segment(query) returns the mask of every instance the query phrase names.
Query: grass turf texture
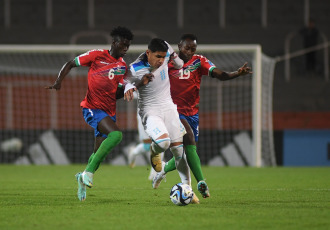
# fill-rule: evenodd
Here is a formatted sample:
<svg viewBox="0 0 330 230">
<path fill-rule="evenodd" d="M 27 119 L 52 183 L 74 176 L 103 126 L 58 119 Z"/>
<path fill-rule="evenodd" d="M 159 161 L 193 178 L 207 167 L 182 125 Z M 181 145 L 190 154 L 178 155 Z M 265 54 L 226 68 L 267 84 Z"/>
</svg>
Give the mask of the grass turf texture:
<svg viewBox="0 0 330 230">
<path fill-rule="evenodd" d="M 85 202 L 81 202 L 76 198 L 77 186 L 74 174 L 83 169 L 84 165 L 56 166 L 22 166 L 0 165 L 0 229 L 130 229 L 238 229 L 329 229 L 330 223 L 330 168 L 239 168 L 203 167 L 211 193 L 211 197 L 207 199 L 202 199 L 196 188 L 196 183 L 193 179 L 193 188 L 201 201 L 201 205 L 190 205 L 183 207 L 176 206 L 169 200 L 169 193 L 172 186 L 179 181 L 177 172 L 170 173 L 157 190 L 152 189 L 151 182 L 147 180 L 149 169 L 142 166 L 132 169 L 122 166 L 102 165 L 95 175 L 93 188 L 87 190 L 87 198 Z"/>
</svg>

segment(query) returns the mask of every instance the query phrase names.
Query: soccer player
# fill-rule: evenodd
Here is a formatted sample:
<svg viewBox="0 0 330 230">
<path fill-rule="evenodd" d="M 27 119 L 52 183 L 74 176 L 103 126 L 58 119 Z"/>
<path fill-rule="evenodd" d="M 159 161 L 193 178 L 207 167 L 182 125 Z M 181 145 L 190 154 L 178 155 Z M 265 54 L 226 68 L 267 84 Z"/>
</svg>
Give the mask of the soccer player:
<svg viewBox="0 0 330 230">
<path fill-rule="evenodd" d="M 78 199 L 83 202 L 86 198 L 86 186 L 90 188 L 93 186 L 93 176 L 100 164 L 112 150 L 116 146 L 122 141 L 122 133 L 116 124 L 116 97 L 123 96 L 123 79 L 126 78 L 128 68 L 123 58 L 130 46 L 133 35 L 130 30 L 124 27 L 116 27 L 110 32 L 113 39 L 110 50 L 103 49 L 91 50 L 78 56 L 72 60 L 65 63 L 59 73 L 55 83 L 51 86 L 45 87 L 48 89 L 60 90 L 62 81 L 72 68 L 83 66 L 89 67 L 88 76 L 88 87 L 86 95 L 81 104 L 84 119 L 94 130 L 95 137 L 94 150 L 88 161 L 88 163 L 84 171 L 76 174 L 76 178 L 78 183 Z"/>
<path fill-rule="evenodd" d="M 201 169 L 200 159 L 196 150 L 196 142 L 198 141 L 199 127 L 199 93 L 202 76 L 207 75 L 221 81 L 234 79 L 242 75 L 251 74 L 251 69 L 246 63 L 236 71 L 231 73 L 225 72 L 219 69 L 210 61 L 204 56 L 195 54 L 197 47 L 197 39 L 195 35 L 191 34 L 183 34 L 178 45 L 179 51 L 179 56 L 184 62 L 183 68 L 177 69 L 171 64 L 169 64 L 169 70 L 171 89 L 171 94 L 174 102 L 177 106 L 181 122 L 184 126 L 187 132 L 183 139 L 187 160 L 189 166 L 197 182 L 197 188 L 203 198 L 209 197 L 210 193 Z M 169 160 L 158 174 L 153 178 L 153 188 L 158 188 L 159 185 L 167 172 L 175 170 L 175 166 L 174 159 Z"/>
<path fill-rule="evenodd" d="M 179 69 L 183 67 L 183 62 L 176 54 L 170 45 L 162 39 L 154 38 L 150 42 L 146 51 L 139 56 L 137 60 L 130 65 L 130 70 L 132 75 L 131 82 L 137 81 L 145 75 L 153 76 L 149 83 L 143 86 L 138 89 L 138 108 L 140 116 L 146 132 L 152 140 L 151 147 L 151 164 L 155 171 L 160 172 L 163 166 L 160 153 L 165 152 L 169 147 L 174 157 L 174 162 L 183 184 L 191 184 L 190 173 L 184 153 L 183 142 L 183 136 L 186 132 L 184 127 L 180 121 L 176 106 L 173 102 L 170 91 L 170 84 L 168 72 L 168 63 L 171 62 L 174 68 Z M 131 90 L 127 87 L 125 90 L 125 99 L 129 100 Z"/>
</svg>

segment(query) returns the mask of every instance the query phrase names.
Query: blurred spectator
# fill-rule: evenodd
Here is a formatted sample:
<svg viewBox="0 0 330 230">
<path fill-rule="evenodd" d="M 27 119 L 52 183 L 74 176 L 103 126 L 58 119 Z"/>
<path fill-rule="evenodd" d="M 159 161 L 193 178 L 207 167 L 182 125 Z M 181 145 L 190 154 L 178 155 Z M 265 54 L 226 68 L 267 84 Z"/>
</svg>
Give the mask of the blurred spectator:
<svg viewBox="0 0 330 230">
<path fill-rule="evenodd" d="M 306 26 L 300 30 L 300 34 L 301 34 L 303 38 L 304 48 L 309 48 L 317 45 L 318 44 L 319 36 L 319 32 L 317 28 L 315 27 L 315 23 L 313 19 L 310 19 L 307 26 Z M 315 72 L 317 63 L 316 60 L 316 51 L 311 51 L 313 52 L 310 52 L 305 55 L 305 59 L 306 63 L 305 64 L 307 73 L 308 72 Z"/>
</svg>

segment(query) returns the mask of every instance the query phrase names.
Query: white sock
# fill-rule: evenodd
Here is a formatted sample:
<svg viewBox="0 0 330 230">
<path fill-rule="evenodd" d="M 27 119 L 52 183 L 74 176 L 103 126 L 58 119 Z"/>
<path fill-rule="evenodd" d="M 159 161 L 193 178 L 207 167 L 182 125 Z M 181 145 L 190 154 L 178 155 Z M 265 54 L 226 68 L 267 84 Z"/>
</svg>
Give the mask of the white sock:
<svg viewBox="0 0 330 230">
<path fill-rule="evenodd" d="M 172 153 L 175 158 L 175 162 L 177 170 L 181 179 L 181 183 L 186 184 L 190 185 L 191 183 L 190 170 L 185 157 L 184 154 L 183 144 L 178 146 L 174 146 L 170 148 L 170 149 Z"/>
</svg>

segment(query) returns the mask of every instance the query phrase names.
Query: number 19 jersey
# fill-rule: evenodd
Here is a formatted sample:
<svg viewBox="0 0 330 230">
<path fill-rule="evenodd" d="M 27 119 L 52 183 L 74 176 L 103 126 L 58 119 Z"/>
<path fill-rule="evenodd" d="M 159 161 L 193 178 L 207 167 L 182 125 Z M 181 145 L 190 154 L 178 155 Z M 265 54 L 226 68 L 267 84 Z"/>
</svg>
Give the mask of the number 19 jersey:
<svg viewBox="0 0 330 230">
<path fill-rule="evenodd" d="M 185 63 L 182 69 L 175 69 L 172 64 L 169 64 L 169 71 L 171 90 L 171 94 L 173 101 L 177 106 L 178 112 L 186 116 L 192 116 L 198 113 L 200 107 L 198 106 L 200 98 L 199 94 L 201 81 L 203 75 L 210 75 L 214 68 L 216 68 L 214 64 L 202 55 L 195 55 L 186 63 Z"/>
</svg>

